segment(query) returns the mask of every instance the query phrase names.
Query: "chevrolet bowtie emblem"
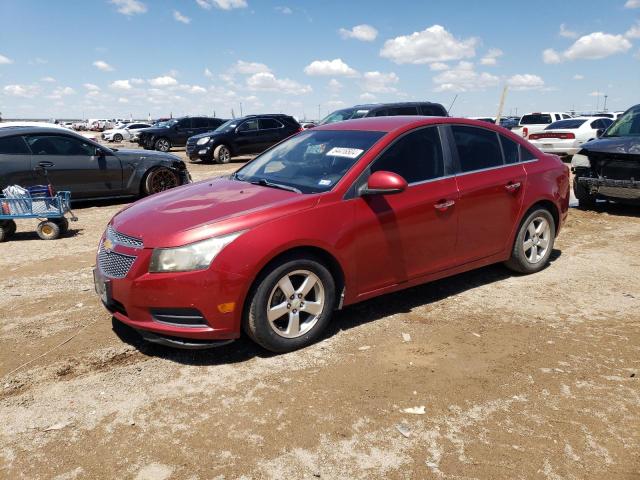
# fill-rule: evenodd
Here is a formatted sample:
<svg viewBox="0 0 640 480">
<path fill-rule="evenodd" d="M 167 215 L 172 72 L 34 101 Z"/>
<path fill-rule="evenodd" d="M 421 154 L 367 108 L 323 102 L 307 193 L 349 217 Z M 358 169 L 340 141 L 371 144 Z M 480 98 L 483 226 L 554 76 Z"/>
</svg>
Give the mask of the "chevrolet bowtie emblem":
<svg viewBox="0 0 640 480">
<path fill-rule="evenodd" d="M 103 243 L 103 245 L 104 249 L 108 251 L 112 251 L 114 246 L 113 242 L 109 239 L 105 239 Z"/>
</svg>

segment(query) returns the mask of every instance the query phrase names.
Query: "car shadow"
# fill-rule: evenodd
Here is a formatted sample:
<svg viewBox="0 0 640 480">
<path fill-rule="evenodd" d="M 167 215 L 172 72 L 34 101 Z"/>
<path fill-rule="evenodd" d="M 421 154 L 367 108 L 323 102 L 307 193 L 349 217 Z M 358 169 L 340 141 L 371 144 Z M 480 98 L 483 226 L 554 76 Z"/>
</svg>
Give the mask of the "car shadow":
<svg viewBox="0 0 640 480">
<path fill-rule="evenodd" d="M 633 217 L 640 218 L 640 205 L 635 205 L 612 202 L 604 201 L 598 201 L 594 207 L 588 209 L 577 207 L 579 210 L 588 211 L 600 214 L 608 214 L 616 216 Z"/>
<path fill-rule="evenodd" d="M 496 282 L 516 275 L 500 263 L 378 297 L 347 307 L 340 311 L 335 312 L 334 317 L 322 338 L 328 338 L 344 330 L 348 330 L 391 315 L 406 313 L 417 307 L 427 305 L 481 286 Z M 133 346 L 146 356 L 160 358 L 185 365 L 202 366 L 209 366 L 238 363 L 257 357 L 268 358 L 278 355 L 267 351 L 255 344 L 244 334 L 234 342 L 215 348 L 204 350 L 180 350 L 144 341 L 138 332 L 114 319 L 113 326 L 114 331 L 121 340 Z M 563 254 L 560 249 L 553 249 L 547 268 Z"/>
<path fill-rule="evenodd" d="M 24 241 L 41 240 L 36 231 L 37 223 L 34 223 L 33 229 L 25 228 L 18 230 L 7 239 L 6 242 Z M 55 241 L 59 239 L 68 238 L 74 237 L 78 235 L 82 235 L 84 229 L 80 228 L 72 228 L 70 227 L 68 231 L 60 235 L 58 239 L 52 241 Z"/>
</svg>

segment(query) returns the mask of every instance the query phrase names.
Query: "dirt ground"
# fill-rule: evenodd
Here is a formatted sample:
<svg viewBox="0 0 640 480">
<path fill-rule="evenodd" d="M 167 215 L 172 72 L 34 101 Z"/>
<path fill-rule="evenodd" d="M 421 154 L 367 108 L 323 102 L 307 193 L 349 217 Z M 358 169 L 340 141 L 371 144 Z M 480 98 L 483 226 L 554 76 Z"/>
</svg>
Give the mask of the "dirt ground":
<svg viewBox="0 0 640 480">
<path fill-rule="evenodd" d="M 514 276 L 499 264 L 341 310 L 323 341 L 293 354 L 272 356 L 243 339 L 216 350 L 190 352 L 143 344 L 134 336 L 114 334 L 109 316 L 93 292 L 91 269 L 99 237 L 109 220 L 126 202 L 81 204 L 75 209 L 79 219 L 68 236 L 51 243 L 37 239 L 34 222 L 21 222 L 16 238 L 0 247 L 0 479 L 130 478 L 135 479 L 376 479 L 640 479 L 640 210 L 609 205 L 591 213 L 572 208 L 567 226 L 560 234 L 549 268 L 533 276 Z M 233 171 L 240 163 L 221 166 L 189 165 L 195 180 Z M 424 414 L 406 413 L 404 409 L 423 406 Z"/>
</svg>

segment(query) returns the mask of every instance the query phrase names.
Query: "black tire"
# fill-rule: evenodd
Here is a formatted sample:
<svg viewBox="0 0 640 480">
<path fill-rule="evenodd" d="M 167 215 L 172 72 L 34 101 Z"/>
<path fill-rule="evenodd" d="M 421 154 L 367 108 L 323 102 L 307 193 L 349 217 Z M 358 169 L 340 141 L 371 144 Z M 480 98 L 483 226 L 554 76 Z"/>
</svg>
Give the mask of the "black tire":
<svg viewBox="0 0 640 480">
<path fill-rule="evenodd" d="M 63 235 L 67 233 L 69 229 L 69 221 L 64 217 L 61 218 L 51 219 L 48 220 L 50 221 L 57 224 L 60 230 L 60 235 Z"/>
<path fill-rule="evenodd" d="M 156 139 L 154 143 L 154 149 L 158 151 L 165 152 L 169 152 L 171 148 L 171 144 L 169 140 L 165 137 L 161 137 L 161 138 Z"/>
<path fill-rule="evenodd" d="M 509 269 L 519 273 L 528 274 L 537 272 L 543 269 L 548 263 L 554 245 L 556 229 L 554 218 L 548 210 L 543 208 L 536 208 L 527 215 L 521 223 L 513 245 L 511 257 L 505 264 Z M 533 223 L 541 219 L 545 219 L 549 227 L 549 236 L 546 249 L 541 257 L 534 262 L 532 262 L 526 252 L 529 251 L 532 257 L 537 251 L 538 244 L 536 240 L 530 238 L 529 226 Z M 528 239 L 535 243 L 536 251 L 526 250 L 524 244 Z"/>
<path fill-rule="evenodd" d="M 596 197 L 590 194 L 586 187 L 581 184 L 574 178 L 573 185 L 574 194 L 578 200 L 578 204 L 579 208 L 587 210 L 594 209 L 596 206 Z"/>
<path fill-rule="evenodd" d="M 7 220 L 3 221 L 0 221 L 0 242 L 7 241 L 16 232 L 17 228 L 15 221 L 11 220 Z"/>
<path fill-rule="evenodd" d="M 250 338 L 267 350 L 278 353 L 290 352 L 307 346 L 318 340 L 330 321 L 335 305 L 335 282 L 329 270 L 315 258 L 309 257 L 289 257 L 276 264 L 263 273 L 257 280 L 248 297 L 248 301 L 243 316 L 243 328 Z M 277 291 L 278 282 L 286 276 L 291 275 L 291 282 L 296 290 L 302 286 L 294 283 L 296 272 L 312 272 L 318 281 L 323 292 L 323 301 L 321 313 L 314 316 L 304 311 L 304 303 L 300 303 L 298 317 L 301 323 L 300 335 L 293 338 L 287 338 L 276 332 L 277 326 L 273 326 L 267 317 L 267 310 L 272 296 L 284 293 Z M 303 333 L 305 321 L 311 319 L 309 329 Z M 295 305 L 287 304 L 288 309 L 295 313 Z M 299 303 L 307 300 L 307 295 L 301 299 L 296 299 Z M 289 311 L 284 314 L 289 319 Z M 315 291 L 310 295 L 319 295 Z M 283 296 L 285 303 L 289 301 Z M 285 323 L 289 321 L 284 319 Z"/>
<path fill-rule="evenodd" d="M 123 141 L 123 136 L 120 134 L 115 134 L 113 137 L 113 141 L 118 143 Z"/>
<path fill-rule="evenodd" d="M 217 146 L 214 150 L 213 154 L 213 158 L 216 163 L 222 164 L 229 163 L 231 156 L 231 151 L 228 146 L 222 144 Z"/>
<path fill-rule="evenodd" d="M 180 185 L 180 180 L 177 173 L 165 167 L 159 167 L 153 169 L 146 174 L 143 184 L 143 195 L 150 195 L 161 192 Z"/>
<path fill-rule="evenodd" d="M 60 237 L 60 228 L 58 224 L 52 221 L 47 220 L 39 223 L 37 229 L 37 233 L 39 237 L 43 240 L 54 240 Z"/>
</svg>

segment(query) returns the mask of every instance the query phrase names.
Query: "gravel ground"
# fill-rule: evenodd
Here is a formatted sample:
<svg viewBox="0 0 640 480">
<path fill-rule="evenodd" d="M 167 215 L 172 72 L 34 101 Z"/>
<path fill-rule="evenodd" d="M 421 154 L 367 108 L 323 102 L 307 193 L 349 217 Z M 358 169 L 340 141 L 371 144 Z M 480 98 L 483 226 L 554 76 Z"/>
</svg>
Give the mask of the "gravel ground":
<svg viewBox="0 0 640 480">
<path fill-rule="evenodd" d="M 20 222 L 16 238 L 0 247 L 0 478 L 266 479 L 343 478 L 570 479 L 640 479 L 640 451 L 640 210 L 611 205 L 593 213 L 572 209 L 548 268 L 534 276 L 514 276 L 499 264 L 360 304 L 340 311 L 323 341 L 298 352 L 274 357 L 244 339 L 216 350 L 189 352 L 143 344 L 135 337 L 113 333 L 110 317 L 93 293 L 91 270 L 97 243 L 106 223 L 126 202 L 104 202 L 77 206 L 78 221 L 66 237 L 50 243 L 37 239 L 34 222 Z M 232 172 L 241 162 L 225 165 L 188 165 L 195 180 Z"/>
</svg>

